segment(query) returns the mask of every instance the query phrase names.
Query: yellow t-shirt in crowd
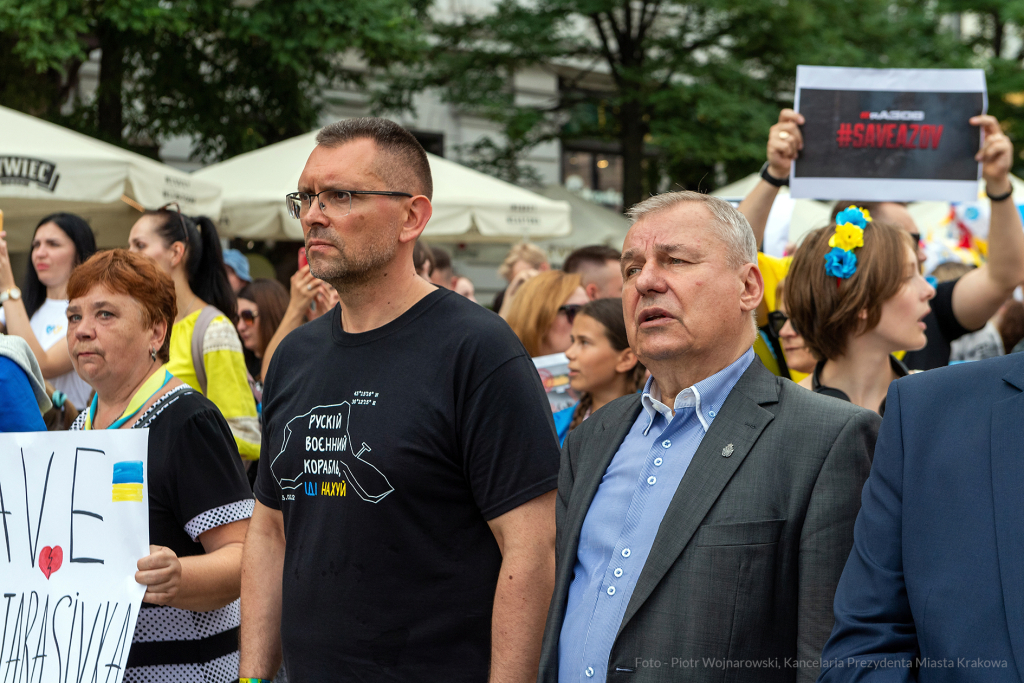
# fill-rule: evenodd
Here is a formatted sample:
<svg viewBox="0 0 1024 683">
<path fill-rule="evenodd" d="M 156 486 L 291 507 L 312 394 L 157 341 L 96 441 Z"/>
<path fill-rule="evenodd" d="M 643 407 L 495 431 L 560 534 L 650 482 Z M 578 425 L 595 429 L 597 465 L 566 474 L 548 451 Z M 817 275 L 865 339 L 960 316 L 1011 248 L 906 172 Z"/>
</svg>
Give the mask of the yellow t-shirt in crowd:
<svg viewBox="0 0 1024 683">
<path fill-rule="evenodd" d="M 764 280 L 765 288 L 764 299 L 768 312 L 777 311 L 777 292 L 778 284 L 787 276 L 793 257 L 773 257 L 758 251 L 758 266 Z"/>
<path fill-rule="evenodd" d="M 220 313 L 211 321 L 204 335 L 202 347 L 207 381 L 206 397 L 217 406 L 228 423 L 242 459 L 255 460 L 260 456 L 261 430 L 254 397 L 248 382 L 241 342 L 233 325 L 227 317 Z M 201 391 L 192 358 L 192 338 L 200 311 L 196 311 L 173 325 L 170 346 L 170 359 L 166 367 L 173 375 L 196 390 Z"/>
<path fill-rule="evenodd" d="M 777 311 L 777 291 L 779 283 L 787 276 L 793 257 L 774 257 L 758 251 L 758 266 L 764 281 L 765 289 L 763 298 L 768 312 Z M 774 374 L 779 374 L 778 364 L 766 343 L 760 337 L 754 347 L 762 361 Z M 808 376 L 804 373 L 789 369 L 790 376 L 793 381 L 798 382 Z"/>
</svg>

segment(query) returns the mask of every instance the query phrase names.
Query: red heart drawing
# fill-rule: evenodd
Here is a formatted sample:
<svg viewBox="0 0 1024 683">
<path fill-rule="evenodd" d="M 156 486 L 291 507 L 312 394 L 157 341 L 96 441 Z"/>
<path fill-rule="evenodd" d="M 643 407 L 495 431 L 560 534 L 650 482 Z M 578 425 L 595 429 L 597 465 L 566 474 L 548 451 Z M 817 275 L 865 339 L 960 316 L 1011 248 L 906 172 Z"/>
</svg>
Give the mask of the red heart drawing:
<svg viewBox="0 0 1024 683">
<path fill-rule="evenodd" d="M 57 571 L 61 567 L 63 558 L 62 548 L 58 546 L 53 547 L 47 546 L 40 551 L 39 560 L 39 567 L 48 580 L 52 573 Z"/>
</svg>

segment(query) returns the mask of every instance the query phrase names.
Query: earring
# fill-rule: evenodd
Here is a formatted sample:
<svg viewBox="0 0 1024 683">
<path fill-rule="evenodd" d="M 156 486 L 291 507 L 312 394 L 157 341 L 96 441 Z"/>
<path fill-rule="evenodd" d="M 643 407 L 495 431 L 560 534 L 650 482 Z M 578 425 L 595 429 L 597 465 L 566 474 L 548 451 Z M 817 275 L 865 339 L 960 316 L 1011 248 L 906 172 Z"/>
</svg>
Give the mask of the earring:
<svg viewBox="0 0 1024 683">
<path fill-rule="evenodd" d="M 152 360 L 155 361 L 157 360 L 157 355 L 156 351 L 152 348 L 150 348 L 150 355 Z"/>
</svg>

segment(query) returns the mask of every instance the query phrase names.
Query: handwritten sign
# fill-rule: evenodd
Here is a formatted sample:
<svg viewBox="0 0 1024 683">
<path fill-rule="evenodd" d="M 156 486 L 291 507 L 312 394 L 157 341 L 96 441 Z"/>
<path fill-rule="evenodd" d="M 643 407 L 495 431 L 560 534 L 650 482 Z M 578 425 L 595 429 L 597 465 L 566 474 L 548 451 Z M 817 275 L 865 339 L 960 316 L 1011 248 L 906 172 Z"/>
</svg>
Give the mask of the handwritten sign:
<svg viewBox="0 0 1024 683">
<path fill-rule="evenodd" d="M 791 170 L 790 186 L 792 198 L 839 199 L 874 201 L 912 201 L 917 200 L 970 201 L 977 198 L 980 168 L 974 157 L 980 146 L 980 129 L 969 124 L 970 117 L 984 113 L 987 105 L 985 71 L 974 69 L 874 69 L 797 66 L 795 109 L 805 116 L 804 147 Z"/>
<path fill-rule="evenodd" d="M 3 627 L 0 631 L 0 681 L 63 683 L 82 681 L 121 683 L 144 590 L 134 579 L 138 559 L 149 554 L 147 457 L 148 430 L 0 434 L 0 586 Z"/>
</svg>

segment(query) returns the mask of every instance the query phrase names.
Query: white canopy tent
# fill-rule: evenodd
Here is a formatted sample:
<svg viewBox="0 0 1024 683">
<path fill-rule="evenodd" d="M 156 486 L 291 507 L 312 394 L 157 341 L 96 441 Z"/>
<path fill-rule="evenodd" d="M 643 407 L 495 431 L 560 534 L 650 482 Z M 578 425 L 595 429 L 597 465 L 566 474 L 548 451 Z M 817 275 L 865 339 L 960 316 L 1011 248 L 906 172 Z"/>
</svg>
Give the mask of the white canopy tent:
<svg viewBox="0 0 1024 683">
<path fill-rule="evenodd" d="M 8 108 L 0 107 L 0 203 L 11 252 L 29 250 L 33 230 L 40 219 L 51 212 L 66 211 L 81 215 L 91 224 L 100 247 L 126 247 L 128 231 L 140 214 L 137 205 L 151 210 L 170 202 L 178 202 L 184 213 L 218 216 L 221 206 L 219 186 L 154 160 Z"/>
<path fill-rule="evenodd" d="M 572 231 L 569 205 L 563 201 L 554 201 L 445 159 L 428 154 L 433 180 L 433 214 L 424 233 L 424 238 L 438 241 L 511 243 L 526 239 L 533 240 L 568 235 Z M 315 131 L 210 166 L 195 172 L 194 177 L 220 185 L 224 190 L 224 202 L 218 225 L 222 236 L 262 239 L 302 240 L 302 231 L 299 222 L 288 215 L 283 196 L 296 190 L 297 181 L 309 155 L 315 146 Z"/>
<path fill-rule="evenodd" d="M 580 247 L 591 245 L 602 245 L 621 250 L 625 236 L 630 226 L 630 222 L 625 216 L 584 198 L 559 185 L 549 185 L 537 191 L 549 199 L 565 201 L 570 205 L 573 230 L 571 235 L 537 242 L 538 246 L 545 250 L 553 263 L 561 263 L 569 253 Z"/>
</svg>

